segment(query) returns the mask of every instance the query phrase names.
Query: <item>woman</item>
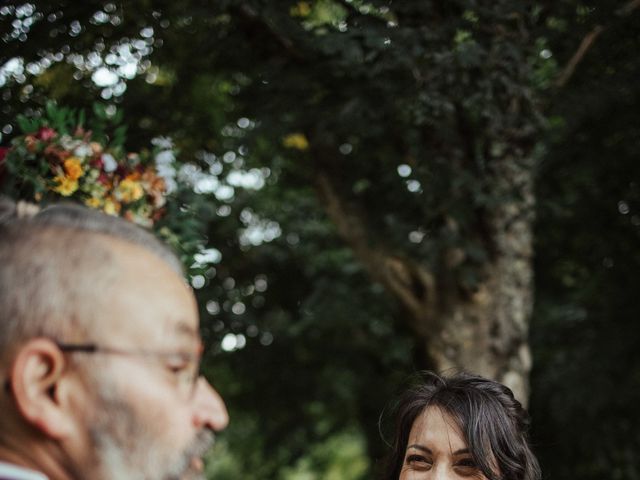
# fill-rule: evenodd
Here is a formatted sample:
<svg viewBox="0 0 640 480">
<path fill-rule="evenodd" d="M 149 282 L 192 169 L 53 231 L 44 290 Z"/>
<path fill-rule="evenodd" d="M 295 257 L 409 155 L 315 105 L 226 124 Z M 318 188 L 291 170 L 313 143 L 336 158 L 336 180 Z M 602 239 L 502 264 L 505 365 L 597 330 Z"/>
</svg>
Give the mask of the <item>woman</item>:
<svg viewBox="0 0 640 480">
<path fill-rule="evenodd" d="M 386 480 L 447 480 L 465 478 L 492 480 L 539 480 L 541 475 L 538 463 L 528 443 L 527 434 L 528 418 L 520 403 L 515 399 L 511 390 L 499 383 L 474 375 L 462 373 L 447 377 L 428 372 L 423 382 L 403 395 L 397 409 L 395 436 L 392 447 Z"/>
</svg>

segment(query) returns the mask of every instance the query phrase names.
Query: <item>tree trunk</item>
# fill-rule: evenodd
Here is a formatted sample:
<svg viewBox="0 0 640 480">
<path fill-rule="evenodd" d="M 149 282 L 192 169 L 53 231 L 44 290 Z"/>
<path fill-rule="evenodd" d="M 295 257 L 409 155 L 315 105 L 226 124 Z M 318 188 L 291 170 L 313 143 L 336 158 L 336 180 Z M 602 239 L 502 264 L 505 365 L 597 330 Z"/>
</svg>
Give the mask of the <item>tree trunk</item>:
<svg viewBox="0 0 640 480">
<path fill-rule="evenodd" d="M 518 399 L 526 405 L 529 389 L 528 378 L 531 365 L 531 360 L 528 342 L 528 324 L 532 303 L 530 265 L 515 265 L 501 258 L 490 270 L 487 277 L 477 291 L 470 299 L 454 303 L 438 314 L 438 327 L 429 330 L 426 335 L 421 335 L 418 341 L 423 342 L 424 366 L 440 372 L 462 369 L 499 381 L 510 387 Z M 513 278 L 523 279 L 523 283 L 513 283 Z M 423 318 L 425 324 L 432 325 L 431 319 Z"/>
<path fill-rule="evenodd" d="M 319 192 L 329 216 L 373 279 L 381 283 L 407 310 L 405 318 L 416 339 L 417 350 L 424 352 L 420 367 L 441 371 L 464 369 L 499 381 L 510 387 L 525 406 L 528 400 L 531 359 L 528 343 L 528 327 L 533 302 L 532 243 L 534 167 L 531 161 L 523 160 L 522 151 L 512 156 L 494 160 L 490 186 L 494 198 L 504 199 L 500 205 L 486 212 L 482 221 L 489 258 L 480 269 L 480 282 L 472 292 L 466 291 L 451 279 L 451 272 L 464 256 L 464 252 L 449 252 L 451 259 L 442 259 L 443 268 L 437 274 L 415 260 L 391 253 L 372 241 L 363 221 L 364 215 L 341 197 L 328 175 L 320 174 L 318 178 Z"/>
<path fill-rule="evenodd" d="M 424 311 L 416 321 L 428 327 L 416 330 L 424 344 L 425 364 L 438 371 L 460 368 L 494 379 L 509 386 L 520 401 L 526 405 L 529 392 L 529 374 L 532 362 L 528 341 L 528 327 L 533 305 L 533 241 L 532 234 L 534 203 L 533 189 L 534 167 L 532 160 L 508 157 L 500 160 L 492 178 L 493 195 L 506 199 L 490 212 L 487 220 L 493 252 L 492 257 L 483 269 L 481 282 L 476 291 L 467 296 L 445 291 L 441 292 L 440 307 L 436 312 Z"/>
</svg>

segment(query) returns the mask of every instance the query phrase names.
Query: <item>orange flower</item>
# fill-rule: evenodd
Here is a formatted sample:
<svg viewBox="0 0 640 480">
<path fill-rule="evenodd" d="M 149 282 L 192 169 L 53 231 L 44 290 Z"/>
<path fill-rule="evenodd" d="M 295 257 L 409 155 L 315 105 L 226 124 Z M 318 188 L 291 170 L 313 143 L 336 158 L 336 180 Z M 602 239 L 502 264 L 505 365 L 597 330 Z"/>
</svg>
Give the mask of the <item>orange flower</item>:
<svg viewBox="0 0 640 480">
<path fill-rule="evenodd" d="M 156 172 L 151 168 L 147 168 L 142 176 L 142 183 L 145 190 L 151 197 L 153 201 L 153 206 L 157 208 L 162 207 L 166 201 L 164 194 L 166 191 L 166 183 L 164 179 L 156 174 Z"/>
<path fill-rule="evenodd" d="M 141 179 L 141 173 L 137 170 L 129 174 L 125 177 L 125 180 L 128 180 L 137 181 Z"/>
<path fill-rule="evenodd" d="M 31 135 L 26 135 L 24 139 L 25 145 L 26 147 L 28 152 L 33 153 L 37 150 L 38 146 L 38 141 L 35 136 Z"/>
<path fill-rule="evenodd" d="M 76 157 L 70 157 L 65 160 L 63 164 L 66 175 L 69 179 L 74 180 L 78 180 L 84 173 L 81 163 L 80 159 Z"/>
</svg>

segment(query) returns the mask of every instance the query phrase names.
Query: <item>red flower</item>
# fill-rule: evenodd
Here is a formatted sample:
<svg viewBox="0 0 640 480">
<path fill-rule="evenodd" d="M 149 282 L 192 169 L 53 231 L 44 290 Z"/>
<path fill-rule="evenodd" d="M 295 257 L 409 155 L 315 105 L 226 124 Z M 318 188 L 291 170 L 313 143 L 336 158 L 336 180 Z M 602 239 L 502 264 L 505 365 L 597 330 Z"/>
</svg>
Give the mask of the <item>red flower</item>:
<svg viewBox="0 0 640 480">
<path fill-rule="evenodd" d="M 106 173 L 102 172 L 101 172 L 98 177 L 98 182 L 99 182 L 104 185 L 108 185 L 110 184 L 110 180 L 109 176 Z"/>
<path fill-rule="evenodd" d="M 90 163 L 91 166 L 101 171 L 103 170 L 104 166 L 104 162 L 100 156 L 93 158 Z"/>
<path fill-rule="evenodd" d="M 123 178 L 125 177 L 129 174 L 129 170 L 125 165 L 119 164 L 116 169 L 114 174 L 118 177 Z"/>
<path fill-rule="evenodd" d="M 10 148 L 6 147 L 0 147 L 0 185 L 2 184 L 4 177 L 4 173 L 5 169 L 4 165 L 5 161 L 5 158 Z"/>
<path fill-rule="evenodd" d="M 54 138 L 57 134 L 57 133 L 54 129 L 47 127 L 43 127 L 38 130 L 38 131 L 36 135 L 37 138 L 43 141 L 48 141 Z"/>
</svg>

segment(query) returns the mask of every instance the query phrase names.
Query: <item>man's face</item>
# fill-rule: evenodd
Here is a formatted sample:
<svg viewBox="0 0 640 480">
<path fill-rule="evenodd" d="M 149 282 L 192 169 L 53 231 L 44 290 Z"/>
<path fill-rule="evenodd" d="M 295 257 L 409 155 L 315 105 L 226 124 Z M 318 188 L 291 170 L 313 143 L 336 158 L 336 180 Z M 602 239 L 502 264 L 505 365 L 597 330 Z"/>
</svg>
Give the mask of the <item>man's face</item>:
<svg viewBox="0 0 640 480">
<path fill-rule="evenodd" d="M 106 293 L 98 319 L 103 326 L 97 329 L 102 333 L 99 338 L 91 339 L 100 345 L 118 349 L 132 354 L 98 354 L 87 360 L 83 371 L 87 374 L 85 407 L 79 405 L 85 430 L 83 478 L 128 479 L 177 479 L 200 478 L 202 466 L 201 457 L 212 444 L 213 436 L 210 430 L 223 428 L 226 423 L 226 411 L 220 397 L 202 377 L 195 385 L 191 380 L 195 371 L 200 345 L 198 333 L 198 314 L 193 295 L 182 279 L 157 258 L 137 247 L 118 243 L 112 249 L 118 260 L 115 268 L 120 269 L 119 281 Z"/>
</svg>

